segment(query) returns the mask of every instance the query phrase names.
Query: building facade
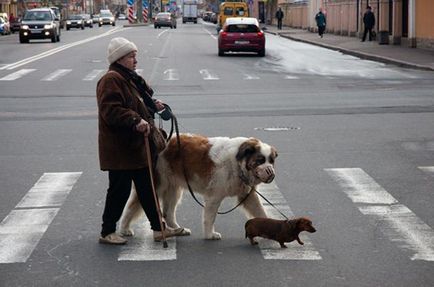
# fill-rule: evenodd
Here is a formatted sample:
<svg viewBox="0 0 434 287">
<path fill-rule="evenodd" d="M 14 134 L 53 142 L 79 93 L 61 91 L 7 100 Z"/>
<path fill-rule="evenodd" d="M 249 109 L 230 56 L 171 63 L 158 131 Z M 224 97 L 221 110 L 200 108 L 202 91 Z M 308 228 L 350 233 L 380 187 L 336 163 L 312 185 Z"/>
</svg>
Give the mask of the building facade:
<svg viewBox="0 0 434 287">
<path fill-rule="evenodd" d="M 271 11 L 268 15 L 272 23 L 276 23 L 276 19 L 273 16 L 278 6 L 281 7 L 285 15 L 283 20 L 283 24 L 290 27 L 306 29 L 313 31 L 317 30 L 314 18 L 319 9 L 322 7 L 327 17 L 327 32 L 347 36 L 353 36 L 360 37 L 363 32 L 363 15 L 368 5 L 372 7 L 376 19 L 375 30 L 377 34 L 377 41 L 381 44 L 405 45 L 411 47 L 416 47 L 430 49 L 434 49 L 434 0 L 267 0 L 267 3 Z M 272 5 L 274 1 L 277 5 Z"/>
</svg>

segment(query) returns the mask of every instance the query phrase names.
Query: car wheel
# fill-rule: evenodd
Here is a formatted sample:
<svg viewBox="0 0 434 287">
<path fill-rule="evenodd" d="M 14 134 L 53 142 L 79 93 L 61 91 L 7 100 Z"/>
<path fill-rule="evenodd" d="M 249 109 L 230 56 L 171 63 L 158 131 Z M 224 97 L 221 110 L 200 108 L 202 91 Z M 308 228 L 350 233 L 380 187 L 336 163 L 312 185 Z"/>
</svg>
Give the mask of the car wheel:
<svg viewBox="0 0 434 287">
<path fill-rule="evenodd" d="M 259 51 L 258 54 L 259 57 L 264 57 L 265 55 L 265 47 L 264 49 Z"/>
<path fill-rule="evenodd" d="M 154 29 L 157 29 L 157 27 L 158 26 L 154 25 Z"/>
<path fill-rule="evenodd" d="M 85 28 L 85 26 L 82 26 L 81 29 L 84 30 Z"/>
<path fill-rule="evenodd" d="M 218 51 L 218 56 L 224 56 L 224 51 L 219 48 Z"/>
<path fill-rule="evenodd" d="M 99 24 L 99 27 L 103 26 L 101 25 L 103 24 Z"/>
<path fill-rule="evenodd" d="M 20 37 L 19 41 L 21 42 L 19 43 L 28 43 L 29 41 L 30 40 Z"/>
<path fill-rule="evenodd" d="M 112 26 L 115 26 L 115 23 L 113 23 Z"/>
<path fill-rule="evenodd" d="M 53 35 L 51 39 L 51 42 L 53 43 L 57 42 L 56 41 L 57 36 L 55 35 Z"/>
<path fill-rule="evenodd" d="M 65 29 L 69 31 L 71 29 L 68 27 Z"/>
</svg>

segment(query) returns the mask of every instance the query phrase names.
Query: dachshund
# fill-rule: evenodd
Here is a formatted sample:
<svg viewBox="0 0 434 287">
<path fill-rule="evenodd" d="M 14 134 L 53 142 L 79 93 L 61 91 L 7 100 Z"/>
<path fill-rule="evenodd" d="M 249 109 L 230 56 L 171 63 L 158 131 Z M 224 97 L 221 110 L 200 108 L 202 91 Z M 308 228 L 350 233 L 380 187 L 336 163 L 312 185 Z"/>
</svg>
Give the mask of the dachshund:
<svg viewBox="0 0 434 287">
<path fill-rule="evenodd" d="M 291 242 L 295 240 L 301 245 L 305 244 L 299 238 L 300 232 L 305 231 L 312 233 L 316 232 L 316 230 L 313 226 L 311 220 L 305 217 L 302 217 L 289 220 L 279 220 L 268 218 L 254 218 L 247 221 L 245 225 L 245 234 L 246 238 L 249 238 L 251 244 L 255 245 L 259 243 L 253 239 L 257 236 L 277 241 L 280 244 L 281 248 L 287 248 L 284 243 L 287 242 Z"/>
</svg>

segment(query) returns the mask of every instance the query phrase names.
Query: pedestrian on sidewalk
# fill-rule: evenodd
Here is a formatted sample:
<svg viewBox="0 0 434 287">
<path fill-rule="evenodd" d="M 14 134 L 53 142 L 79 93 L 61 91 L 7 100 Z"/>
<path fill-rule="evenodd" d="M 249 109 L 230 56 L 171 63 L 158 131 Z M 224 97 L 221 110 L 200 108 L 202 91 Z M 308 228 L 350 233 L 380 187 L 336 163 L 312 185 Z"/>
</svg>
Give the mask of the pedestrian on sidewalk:
<svg viewBox="0 0 434 287">
<path fill-rule="evenodd" d="M 280 6 L 276 12 L 275 16 L 277 19 L 277 26 L 278 30 L 282 30 L 282 19 L 284 18 L 284 14 L 282 10 L 281 11 L 281 7 Z"/>
<path fill-rule="evenodd" d="M 318 13 L 316 14 L 315 19 L 317 25 L 319 37 L 322 38 L 326 28 L 326 18 L 322 8 L 320 8 Z"/>
<path fill-rule="evenodd" d="M 164 229 L 160 224 L 159 216 L 152 189 L 150 170 L 153 166 L 148 166 L 147 155 L 145 143 L 145 135 L 149 138 L 152 159 L 155 163 L 159 151 L 155 135 L 154 114 L 164 108 L 164 104 L 160 101 L 152 98 L 153 92 L 144 79 L 135 72 L 137 61 L 137 46 L 123 37 L 112 38 L 108 46 L 108 61 L 110 65 L 107 73 L 98 81 L 97 88 L 99 157 L 101 170 L 108 171 L 109 184 L 102 219 L 102 228 L 99 243 L 118 245 L 124 244 L 128 241 L 116 232 L 116 225 L 120 218 L 130 194 L 133 182 L 140 203 L 151 224 L 151 228 L 154 232 L 154 240 L 161 240 L 162 232 L 168 237 L 176 235 L 174 230 L 169 228 Z"/>
<path fill-rule="evenodd" d="M 371 41 L 373 36 L 373 34 L 372 30 L 375 24 L 375 16 L 370 6 L 367 6 L 366 12 L 364 14 L 363 20 L 365 28 L 364 31 L 363 37 L 361 41 L 362 42 L 364 42 L 366 39 L 367 34 L 369 33 L 369 41 Z"/>
</svg>

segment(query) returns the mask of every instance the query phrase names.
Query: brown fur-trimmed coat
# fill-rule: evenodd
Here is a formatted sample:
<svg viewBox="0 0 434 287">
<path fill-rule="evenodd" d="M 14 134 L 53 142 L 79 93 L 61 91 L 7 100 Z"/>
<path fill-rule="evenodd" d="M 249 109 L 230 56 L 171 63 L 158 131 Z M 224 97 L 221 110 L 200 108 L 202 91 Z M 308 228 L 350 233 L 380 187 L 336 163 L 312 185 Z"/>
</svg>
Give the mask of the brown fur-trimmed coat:
<svg viewBox="0 0 434 287">
<path fill-rule="evenodd" d="M 147 160 L 143 133 L 136 132 L 135 127 L 142 118 L 152 125 L 154 125 L 154 121 L 150 111 L 139 98 L 139 92 L 134 84 L 123 71 L 111 65 L 108 72 L 100 79 L 97 85 L 98 123 L 99 137 L 98 135 L 99 157 L 101 170 L 126 170 L 143 168 L 147 166 Z"/>
</svg>

